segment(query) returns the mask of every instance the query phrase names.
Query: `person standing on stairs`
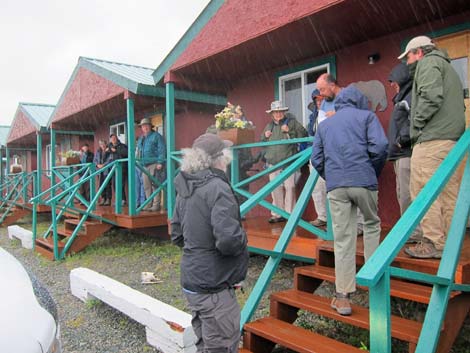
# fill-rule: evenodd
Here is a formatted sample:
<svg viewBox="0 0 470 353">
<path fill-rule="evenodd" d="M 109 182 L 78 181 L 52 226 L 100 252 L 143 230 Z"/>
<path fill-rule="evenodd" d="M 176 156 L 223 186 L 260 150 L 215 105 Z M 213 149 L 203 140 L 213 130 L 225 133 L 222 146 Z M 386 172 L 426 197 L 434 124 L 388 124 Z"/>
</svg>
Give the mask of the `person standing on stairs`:
<svg viewBox="0 0 470 353">
<path fill-rule="evenodd" d="M 410 184 L 411 197 L 414 200 L 465 131 L 465 109 L 462 83 L 447 54 L 437 48 L 430 38 L 425 36 L 419 36 L 412 39 L 407 45 L 405 51 L 397 58 L 400 60 L 405 58 L 414 78 L 412 90 L 410 132 L 412 146 Z M 455 205 L 460 184 L 458 173 L 454 173 L 441 193 L 434 202 L 421 220 L 423 239 L 416 245 L 406 248 L 405 252 L 413 258 L 441 258 L 454 211 Z"/>
<path fill-rule="evenodd" d="M 335 105 L 336 99 L 342 89 L 338 84 L 336 78 L 331 74 L 324 74 L 320 75 L 316 82 L 317 88 L 323 98 L 322 102 L 319 109 L 326 118 L 332 117 L 336 111 Z M 364 218 L 359 209 L 358 208 L 357 221 L 357 234 L 362 236 L 363 232 L 363 228 Z M 321 193 L 326 196 L 326 187 L 324 181 L 322 186 L 321 180 L 318 180 L 314 190 L 314 193 L 317 188 L 317 195 Z M 317 224 L 311 223 L 315 226 L 319 226 L 317 222 Z M 324 213 L 326 214 L 326 204 Z M 323 226 L 327 226 L 324 224 L 319 224 Z M 367 108 L 368 110 L 368 103 Z"/>
<path fill-rule="evenodd" d="M 368 109 L 368 100 L 355 86 L 351 85 L 341 90 L 336 99 L 335 106 L 336 113 L 320 124 L 314 141 L 311 162 L 320 175 L 325 179 L 333 227 L 334 243 L 336 286 L 336 293 L 330 306 L 342 315 L 350 315 L 352 311 L 350 303 L 350 294 L 356 291 L 356 272 L 357 208 L 364 215 L 364 252 L 366 262 L 379 244 L 381 228 L 378 213 L 378 177 L 384 166 L 388 151 L 388 142 L 383 129 L 376 115 Z"/>
<path fill-rule="evenodd" d="M 411 202 L 410 189 L 410 170 L 411 150 L 410 127 L 411 93 L 413 80 L 406 64 L 400 63 L 393 68 L 389 76 L 389 81 L 396 94 L 393 99 L 394 105 L 388 128 L 389 150 L 388 160 L 393 162 L 394 169 L 396 177 L 396 190 L 397 198 L 400 208 L 401 215 L 405 212 Z M 422 239 L 422 233 L 421 228 L 418 224 L 407 243 L 419 243 Z"/>
<path fill-rule="evenodd" d="M 225 173 L 231 161 L 231 155 L 227 147 L 233 144 L 229 141 L 223 141 L 216 135 L 207 133 L 200 136 L 195 140 L 191 149 L 184 149 L 181 171 L 174 179 L 177 194 L 173 218 L 171 222 L 171 238 L 173 243 L 183 248 L 181 263 L 181 286 L 192 313 L 192 325 L 196 338 L 197 352 L 214 352 L 237 353 L 240 339 L 240 308 L 234 291 L 246 277 L 248 265 L 247 235 L 242 227 L 238 201 Z"/>
</svg>

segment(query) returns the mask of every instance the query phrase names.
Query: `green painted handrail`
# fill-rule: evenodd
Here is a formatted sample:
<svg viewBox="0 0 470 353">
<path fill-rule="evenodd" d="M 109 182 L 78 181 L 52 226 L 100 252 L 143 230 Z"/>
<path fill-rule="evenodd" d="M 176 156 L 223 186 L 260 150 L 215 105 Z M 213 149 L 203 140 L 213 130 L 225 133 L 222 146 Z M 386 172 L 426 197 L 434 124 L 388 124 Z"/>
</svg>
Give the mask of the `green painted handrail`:
<svg viewBox="0 0 470 353">
<path fill-rule="evenodd" d="M 391 353 L 390 300 L 390 277 L 395 276 L 403 279 L 432 284 L 433 288 L 415 353 L 434 353 L 437 347 L 451 292 L 455 290 L 470 291 L 470 286 L 455 284 L 455 274 L 460 256 L 470 210 L 470 160 L 469 156 L 470 146 L 470 130 L 467 130 L 459 140 L 418 195 L 357 275 L 358 284 L 369 287 L 370 327 L 370 352 L 375 353 Z M 444 189 L 452 175 L 457 172 L 459 166 L 466 155 L 467 160 L 446 242 L 438 270 L 436 275 L 392 267 L 391 264 L 417 225 L 426 213 L 434 201 Z"/>
</svg>

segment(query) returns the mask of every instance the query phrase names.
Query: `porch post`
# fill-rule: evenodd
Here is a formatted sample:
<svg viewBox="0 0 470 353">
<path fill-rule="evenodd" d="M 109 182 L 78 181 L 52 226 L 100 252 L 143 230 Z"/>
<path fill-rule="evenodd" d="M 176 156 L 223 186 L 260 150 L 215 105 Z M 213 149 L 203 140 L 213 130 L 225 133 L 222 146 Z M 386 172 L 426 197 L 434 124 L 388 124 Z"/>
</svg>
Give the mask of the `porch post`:
<svg viewBox="0 0 470 353">
<path fill-rule="evenodd" d="M 6 161 L 5 170 L 5 172 L 7 176 L 10 172 L 9 170 L 10 168 L 10 152 L 8 147 L 7 145 L 5 149 L 6 153 Z M 9 191 L 9 186 L 7 186 L 5 190 L 5 195 L 7 195 Z"/>
<path fill-rule="evenodd" d="M 33 195 L 35 196 L 41 193 L 42 179 L 42 135 L 40 131 L 38 131 L 37 134 L 37 170 L 36 189 L 36 193 Z"/>
<path fill-rule="evenodd" d="M 0 147 L 0 185 L 3 185 L 4 181 L 4 171 L 3 154 L 4 148 L 2 147 Z"/>
<path fill-rule="evenodd" d="M 174 82 L 166 82 L 166 113 L 165 115 L 166 119 L 165 123 L 166 127 L 167 159 L 167 210 L 168 218 L 171 219 L 173 215 L 176 194 L 173 182 L 175 175 L 175 164 L 172 158 L 172 154 L 175 149 L 175 110 L 174 87 Z"/>
<path fill-rule="evenodd" d="M 128 204 L 128 214 L 132 216 L 136 215 L 136 210 L 135 175 L 136 164 L 135 157 L 135 138 L 134 123 L 135 125 L 134 116 L 134 100 L 128 92 L 125 96 L 127 107 L 127 121 L 128 143 L 128 196 L 127 200 Z"/>
<path fill-rule="evenodd" d="M 51 187 L 55 185 L 55 176 L 54 171 L 56 159 L 56 134 L 55 129 L 51 128 L 50 131 L 50 141 L 51 145 L 50 152 L 50 169 L 51 178 L 50 176 L 51 182 Z M 50 196 L 54 196 L 55 189 L 51 189 L 52 195 Z"/>
</svg>

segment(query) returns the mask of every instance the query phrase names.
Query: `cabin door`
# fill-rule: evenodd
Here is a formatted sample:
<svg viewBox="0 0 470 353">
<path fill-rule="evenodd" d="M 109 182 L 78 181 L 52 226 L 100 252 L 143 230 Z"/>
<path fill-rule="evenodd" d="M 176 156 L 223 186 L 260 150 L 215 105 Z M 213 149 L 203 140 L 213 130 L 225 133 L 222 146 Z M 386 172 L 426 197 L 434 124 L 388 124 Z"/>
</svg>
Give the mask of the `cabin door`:
<svg viewBox="0 0 470 353">
<path fill-rule="evenodd" d="M 434 43 L 439 47 L 446 50 L 452 60 L 452 65 L 456 70 L 462 82 L 464 99 L 466 108 L 465 117 L 466 115 L 466 126 L 470 127 L 470 95 L 469 91 L 470 73 L 470 31 L 468 30 L 460 33 L 433 39 Z"/>
</svg>

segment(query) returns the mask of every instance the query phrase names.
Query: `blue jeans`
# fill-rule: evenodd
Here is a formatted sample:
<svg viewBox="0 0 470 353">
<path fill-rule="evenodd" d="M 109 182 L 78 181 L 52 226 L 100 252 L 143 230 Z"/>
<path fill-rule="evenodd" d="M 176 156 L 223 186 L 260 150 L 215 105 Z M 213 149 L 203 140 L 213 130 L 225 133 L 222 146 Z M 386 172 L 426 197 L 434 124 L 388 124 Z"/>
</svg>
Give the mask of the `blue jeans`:
<svg viewBox="0 0 470 353">
<path fill-rule="evenodd" d="M 140 169 L 136 168 L 135 184 L 135 188 L 137 200 L 137 207 L 138 207 L 143 204 L 146 199 L 145 194 L 143 181 L 142 176 L 142 172 Z"/>
</svg>

